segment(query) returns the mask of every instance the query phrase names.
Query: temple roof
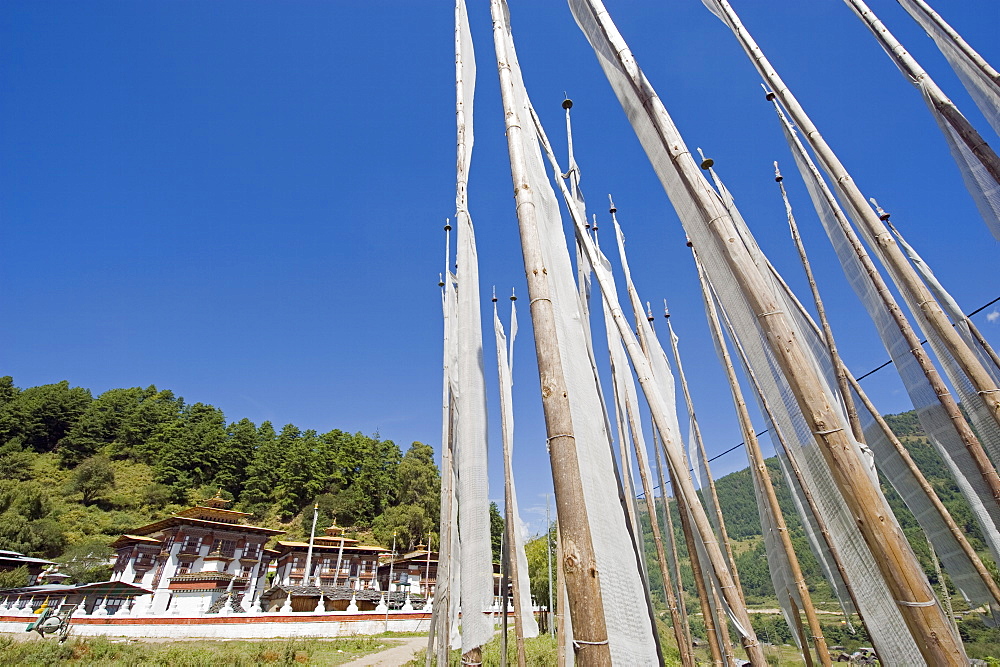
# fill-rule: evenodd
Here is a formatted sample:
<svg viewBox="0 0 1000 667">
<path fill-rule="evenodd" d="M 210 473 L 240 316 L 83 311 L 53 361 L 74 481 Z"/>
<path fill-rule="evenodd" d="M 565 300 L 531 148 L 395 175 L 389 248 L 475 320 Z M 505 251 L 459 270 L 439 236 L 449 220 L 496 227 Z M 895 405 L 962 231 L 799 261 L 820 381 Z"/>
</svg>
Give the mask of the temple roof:
<svg viewBox="0 0 1000 667">
<path fill-rule="evenodd" d="M 357 540 L 345 540 L 343 549 L 347 552 L 353 551 L 383 553 L 389 550 L 383 547 L 362 545 L 356 544 Z M 276 546 L 280 553 L 286 553 L 302 549 L 308 549 L 309 545 L 307 542 L 287 541 L 278 541 Z M 314 551 L 339 551 L 341 542 L 339 539 L 334 543 L 321 542 L 319 538 L 315 539 L 313 546 Z M 350 544 L 350 542 L 355 542 L 355 544 Z"/>
<path fill-rule="evenodd" d="M 6 565 L 12 564 L 16 567 L 23 565 L 35 566 L 48 565 L 53 565 L 53 561 L 31 557 L 25 555 L 21 553 L 7 550 L 0 550 L 0 561 Z"/>
<path fill-rule="evenodd" d="M 284 534 L 286 531 L 272 529 L 246 524 L 231 523 L 193 517 L 182 513 L 178 514 L 142 527 L 135 529 L 131 535 L 138 536 L 153 534 L 169 527 L 187 525 L 208 528 L 221 529 L 236 532 L 249 532 L 269 536 Z"/>
<path fill-rule="evenodd" d="M 113 548 L 119 548 L 135 542 L 146 544 L 151 546 L 162 545 L 163 541 L 151 537 L 127 534 L 124 534 L 119 537 L 109 545 Z"/>
</svg>

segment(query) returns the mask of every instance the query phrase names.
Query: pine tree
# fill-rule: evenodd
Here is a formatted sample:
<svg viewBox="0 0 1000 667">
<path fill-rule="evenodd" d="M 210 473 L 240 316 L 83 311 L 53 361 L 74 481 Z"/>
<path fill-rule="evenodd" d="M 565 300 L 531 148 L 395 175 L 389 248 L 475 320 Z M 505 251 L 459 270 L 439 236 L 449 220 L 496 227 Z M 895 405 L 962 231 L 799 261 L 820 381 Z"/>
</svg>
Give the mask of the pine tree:
<svg viewBox="0 0 1000 667">
<path fill-rule="evenodd" d="M 257 428 L 251 420 L 245 418 L 236 423 L 232 423 L 227 427 L 226 439 L 219 445 L 216 473 L 212 483 L 235 497 L 239 497 L 247 478 L 248 468 L 253 459 L 257 443 Z"/>
<path fill-rule="evenodd" d="M 278 474 L 282 460 L 282 453 L 273 427 L 269 421 L 265 421 L 257 431 L 257 443 L 253 458 L 247 470 L 247 481 L 240 496 L 240 500 L 246 510 L 259 514 L 263 513 L 272 496 L 272 492 L 278 481 Z"/>
<path fill-rule="evenodd" d="M 168 424 L 157 432 L 152 441 L 159 453 L 158 459 L 154 467 L 156 481 L 170 488 L 174 502 L 185 502 L 187 492 L 212 480 L 219 450 L 226 437 L 224 416 L 221 411 L 210 405 L 196 403 L 185 408 L 181 419 Z"/>
</svg>

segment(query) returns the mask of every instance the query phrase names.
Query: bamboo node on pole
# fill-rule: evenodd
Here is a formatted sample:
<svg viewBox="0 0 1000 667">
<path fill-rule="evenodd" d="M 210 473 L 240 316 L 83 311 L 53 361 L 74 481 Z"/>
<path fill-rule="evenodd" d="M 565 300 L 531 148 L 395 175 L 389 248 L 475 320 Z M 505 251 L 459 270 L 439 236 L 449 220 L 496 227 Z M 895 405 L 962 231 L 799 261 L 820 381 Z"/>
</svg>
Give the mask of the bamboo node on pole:
<svg viewBox="0 0 1000 667">
<path fill-rule="evenodd" d="M 895 600 L 896 603 L 904 606 L 911 607 L 928 607 L 936 605 L 937 601 L 933 599 L 921 602 L 911 601 Z"/>
</svg>

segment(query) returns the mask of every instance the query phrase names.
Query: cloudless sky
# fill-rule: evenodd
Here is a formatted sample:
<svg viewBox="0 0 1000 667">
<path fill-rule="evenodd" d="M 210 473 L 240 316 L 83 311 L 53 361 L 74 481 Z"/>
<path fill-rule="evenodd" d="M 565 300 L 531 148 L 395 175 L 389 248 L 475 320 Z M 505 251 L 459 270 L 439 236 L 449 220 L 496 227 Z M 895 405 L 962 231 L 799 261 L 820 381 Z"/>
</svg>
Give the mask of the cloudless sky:
<svg viewBox="0 0 1000 667">
<path fill-rule="evenodd" d="M 0 367 L 21 388 L 64 380 L 94 391 L 151 384 L 224 409 L 228 419 L 379 433 L 405 449 L 414 439 L 440 446 L 441 320 L 438 275 L 444 269 L 443 222 L 454 210 L 454 103 L 453 8 L 450 2 L 191 0 L 48 2 L 5 0 L 0 7 Z M 839 0 L 765 3 L 735 0 L 733 6 L 868 196 L 875 196 L 967 311 L 1000 295 L 997 242 L 987 233 L 918 91 L 904 80 L 858 18 Z M 700 145 L 711 157 L 764 249 L 802 296 L 807 296 L 770 167 L 779 159 L 847 362 L 858 375 L 888 358 L 846 283 L 814 215 L 755 72 L 727 29 L 696 0 L 608 0 L 608 9 L 692 149 Z M 606 194 L 614 193 L 639 292 L 655 306 L 668 298 L 710 455 L 740 442 L 722 374 L 707 336 L 695 275 L 680 226 L 591 51 L 563 1 L 511 0 L 511 20 L 527 86 L 550 136 L 564 155 L 563 93 L 574 99 L 574 140 L 590 209 L 608 224 Z M 480 253 L 487 379 L 495 383 L 489 290 L 525 295 L 487 1 L 468 3 L 479 67 L 470 202 Z M 518 488 L 524 518 L 539 529 L 550 484 L 526 298 L 514 366 Z M 894 1 L 870 0 L 873 8 L 996 148 L 999 143 L 931 41 Z M 996 36 L 1000 14 L 993 0 L 934 0 L 935 8 L 989 60 L 1000 65 Z M 890 367 L 865 382 L 884 413 L 911 407 Z M 491 392 L 491 497 L 502 499 L 496 389 Z M 974 319 L 994 343 L 1000 343 L 1000 313 L 994 305 Z M 717 475 L 746 466 L 738 450 L 712 464 Z"/>
</svg>

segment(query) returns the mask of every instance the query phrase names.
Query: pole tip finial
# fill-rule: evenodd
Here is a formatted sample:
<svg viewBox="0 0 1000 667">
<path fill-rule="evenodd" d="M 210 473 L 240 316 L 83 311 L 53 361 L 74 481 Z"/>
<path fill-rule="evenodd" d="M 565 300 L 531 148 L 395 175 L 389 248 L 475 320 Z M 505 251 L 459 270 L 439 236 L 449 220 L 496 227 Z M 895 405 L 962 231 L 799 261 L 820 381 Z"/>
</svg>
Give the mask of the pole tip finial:
<svg viewBox="0 0 1000 667">
<path fill-rule="evenodd" d="M 450 218 L 446 218 L 446 223 L 444 227 L 445 232 L 446 231 L 451 231 L 452 227 L 450 223 Z"/>
<path fill-rule="evenodd" d="M 697 148 L 698 153 L 702 159 L 702 161 L 700 164 L 700 168 L 703 170 L 707 170 L 711 168 L 714 164 L 714 160 L 705 157 L 704 153 L 700 147 Z"/>
<path fill-rule="evenodd" d="M 685 242 L 687 247 L 692 248 L 693 248 L 693 243 L 688 236 L 687 238 L 686 236 L 686 240 Z"/>
<path fill-rule="evenodd" d="M 778 162 L 774 160 L 775 181 L 779 183 L 783 181 L 783 177 L 779 169 Z"/>
<path fill-rule="evenodd" d="M 493 286 L 492 293 L 492 299 L 491 299 L 493 303 L 497 303 L 496 291 L 495 286 Z"/>
<path fill-rule="evenodd" d="M 443 279 L 443 275 L 439 272 L 439 281 L 438 286 L 440 287 L 444 287 L 445 283 Z"/>
<path fill-rule="evenodd" d="M 573 105 L 573 101 L 567 97 L 563 100 L 562 104 L 562 108 L 566 110 L 572 109 Z"/>
<path fill-rule="evenodd" d="M 880 220 L 884 222 L 888 221 L 891 216 L 883 209 L 879 206 L 877 202 L 874 198 L 870 198 L 869 200 L 875 208 Z"/>
<path fill-rule="evenodd" d="M 514 287 L 513 289 L 512 287 L 512 292 L 510 297 L 509 298 L 512 302 L 517 300 Z"/>
<path fill-rule="evenodd" d="M 774 101 L 776 98 L 776 94 L 771 90 L 767 88 L 765 84 L 761 83 L 761 85 L 765 92 L 765 99 L 768 101 Z"/>
</svg>

